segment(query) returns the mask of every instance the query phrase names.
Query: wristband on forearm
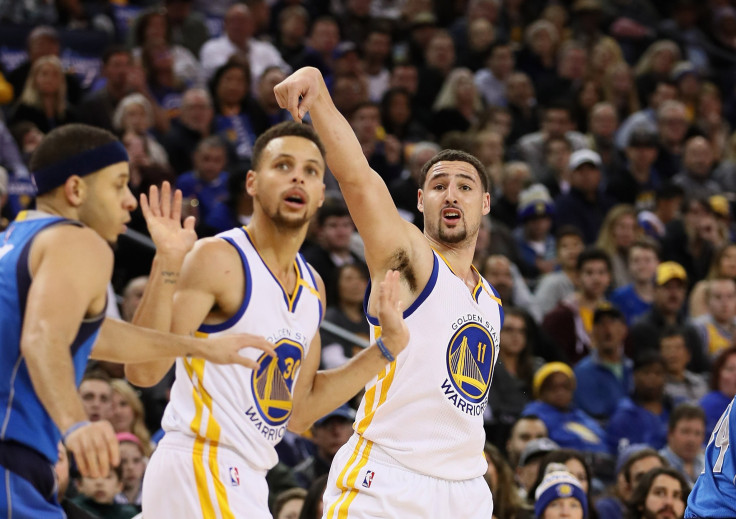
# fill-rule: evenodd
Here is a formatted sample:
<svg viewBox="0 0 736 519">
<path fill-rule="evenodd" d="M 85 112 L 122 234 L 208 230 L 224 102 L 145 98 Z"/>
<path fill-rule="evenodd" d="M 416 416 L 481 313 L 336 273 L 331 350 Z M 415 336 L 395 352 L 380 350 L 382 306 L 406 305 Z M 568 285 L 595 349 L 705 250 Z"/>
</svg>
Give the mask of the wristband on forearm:
<svg viewBox="0 0 736 519">
<path fill-rule="evenodd" d="M 389 362 L 394 362 L 395 358 L 385 345 L 381 337 L 377 337 L 375 342 L 382 354 Z"/>
<path fill-rule="evenodd" d="M 69 436 L 79 429 L 86 426 L 90 424 L 91 422 L 87 420 L 81 421 L 74 424 L 67 429 L 63 434 L 62 439 L 65 444 Z"/>
</svg>

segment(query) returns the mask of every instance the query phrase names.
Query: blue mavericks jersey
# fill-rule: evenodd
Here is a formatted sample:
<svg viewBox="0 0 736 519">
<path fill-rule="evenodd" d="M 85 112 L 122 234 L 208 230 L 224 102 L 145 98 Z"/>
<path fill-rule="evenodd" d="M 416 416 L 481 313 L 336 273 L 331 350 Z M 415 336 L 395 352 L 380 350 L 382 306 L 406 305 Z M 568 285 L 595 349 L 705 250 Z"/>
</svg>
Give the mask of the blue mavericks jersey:
<svg viewBox="0 0 736 519">
<path fill-rule="evenodd" d="M 736 518 L 736 451 L 730 447 L 730 436 L 729 432 L 732 428 L 736 433 L 736 413 L 731 413 L 735 402 L 732 400 L 716 425 L 705 451 L 705 468 L 697 480 L 689 496 L 687 507 L 684 518 Z"/>
<path fill-rule="evenodd" d="M 63 224 L 80 224 L 70 220 L 35 212 L 22 212 L 6 231 L 0 234 L 0 441 L 16 441 L 39 452 L 53 464 L 58 458 L 58 444 L 61 434 L 35 393 L 24 358 L 20 354 L 21 333 L 27 297 L 31 282 L 29 267 L 29 254 L 33 240 L 39 232 L 51 226 Z M 99 316 L 86 320 L 82 323 L 70 349 L 74 364 L 76 384 L 80 383 L 93 345 L 104 317 L 104 312 Z"/>
</svg>

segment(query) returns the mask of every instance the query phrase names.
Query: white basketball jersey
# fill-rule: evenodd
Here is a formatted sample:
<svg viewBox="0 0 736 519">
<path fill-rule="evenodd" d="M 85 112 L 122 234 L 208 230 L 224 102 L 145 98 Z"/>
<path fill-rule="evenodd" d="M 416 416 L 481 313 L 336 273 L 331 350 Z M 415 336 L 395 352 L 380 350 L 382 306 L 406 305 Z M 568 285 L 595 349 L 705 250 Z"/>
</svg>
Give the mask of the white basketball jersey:
<svg viewBox="0 0 736 519">
<path fill-rule="evenodd" d="M 258 360 L 260 367 L 257 371 L 238 365 L 218 365 L 199 359 L 177 359 L 176 364 L 176 378 L 163 420 L 164 431 L 176 431 L 195 436 L 203 445 L 206 441 L 234 449 L 257 469 L 268 470 L 277 463 L 278 457 L 274 447 L 283 437 L 292 408 L 292 393 L 301 363 L 319 326 L 323 311 L 316 282 L 305 260 L 298 254 L 294 266 L 298 276 L 293 294 L 289 295 L 261 258 L 245 228 L 237 228 L 217 235 L 235 247 L 241 258 L 245 281 L 244 299 L 237 313 L 221 325 L 201 325 L 198 335 L 205 337 L 223 334 L 248 333 L 263 336 L 276 345 L 277 359 L 251 347 L 243 351 L 248 357 Z"/>
<path fill-rule="evenodd" d="M 429 281 L 417 300 L 403 313 L 411 335 L 407 348 L 374 379 L 367 386 L 354 425 L 356 432 L 379 446 L 400 463 L 418 473 L 449 480 L 466 480 L 486 473 L 487 463 L 483 456 L 484 441 L 483 412 L 486 407 L 493 370 L 498 354 L 499 337 L 503 319 L 503 312 L 499 297 L 489 283 L 482 278 L 472 293 L 463 280 L 456 276 L 442 257 L 435 253 L 433 271 Z M 379 322 L 369 314 L 372 340 L 380 331 Z"/>
</svg>

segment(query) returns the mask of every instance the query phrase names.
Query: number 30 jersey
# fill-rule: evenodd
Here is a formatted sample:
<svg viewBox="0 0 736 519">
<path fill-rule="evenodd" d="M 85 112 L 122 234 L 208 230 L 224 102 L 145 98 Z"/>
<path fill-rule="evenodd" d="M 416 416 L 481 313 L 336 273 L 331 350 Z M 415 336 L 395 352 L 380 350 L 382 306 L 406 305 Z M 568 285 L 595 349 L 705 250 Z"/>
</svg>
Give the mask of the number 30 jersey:
<svg viewBox="0 0 736 519">
<path fill-rule="evenodd" d="M 166 432 L 177 431 L 194 437 L 203 445 L 208 442 L 235 450 L 255 468 L 266 471 L 277 463 L 278 457 L 274 447 L 283 438 L 292 409 L 292 394 L 301 364 L 318 329 L 323 311 L 316 281 L 306 261 L 298 254 L 293 265 L 297 275 L 297 284 L 290 295 L 266 265 L 245 228 L 237 228 L 217 235 L 232 245 L 240 255 L 245 281 L 244 298 L 238 312 L 225 322 L 217 325 L 201 325 L 197 335 L 203 337 L 225 334 L 248 333 L 262 336 L 275 345 L 278 358 L 274 358 L 257 349 L 247 348 L 240 353 L 259 362 L 259 368 L 255 371 L 239 365 L 219 365 L 193 358 L 176 359 L 176 378 L 163 420 L 163 427 Z"/>
<path fill-rule="evenodd" d="M 736 431 L 736 417 L 733 411 L 734 400 L 732 400 L 716 425 L 705 451 L 705 468 L 698 478 L 689 496 L 684 518 L 736 518 L 736 453 L 730 445 L 730 430 Z"/>
</svg>

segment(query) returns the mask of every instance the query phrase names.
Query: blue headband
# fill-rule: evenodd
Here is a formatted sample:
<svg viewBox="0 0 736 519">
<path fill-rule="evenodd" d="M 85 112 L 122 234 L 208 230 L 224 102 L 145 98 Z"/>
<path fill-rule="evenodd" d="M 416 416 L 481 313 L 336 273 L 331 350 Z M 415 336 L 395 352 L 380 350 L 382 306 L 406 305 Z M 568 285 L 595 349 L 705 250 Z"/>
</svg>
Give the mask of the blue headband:
<svg viewBox="0 0 736 519">
<path fill-rule="evenodd" d="M 63 185 L 71 175 L 85 176 L 98 171 L 108 166 L 129 160 L 125 147 L 118 141 L 114 141 L 107 144 L 76 154 L 56 163 L 33 172 L 32 178 L 37 190 L 37 194 L 41 195 Z"/>
</svg>

